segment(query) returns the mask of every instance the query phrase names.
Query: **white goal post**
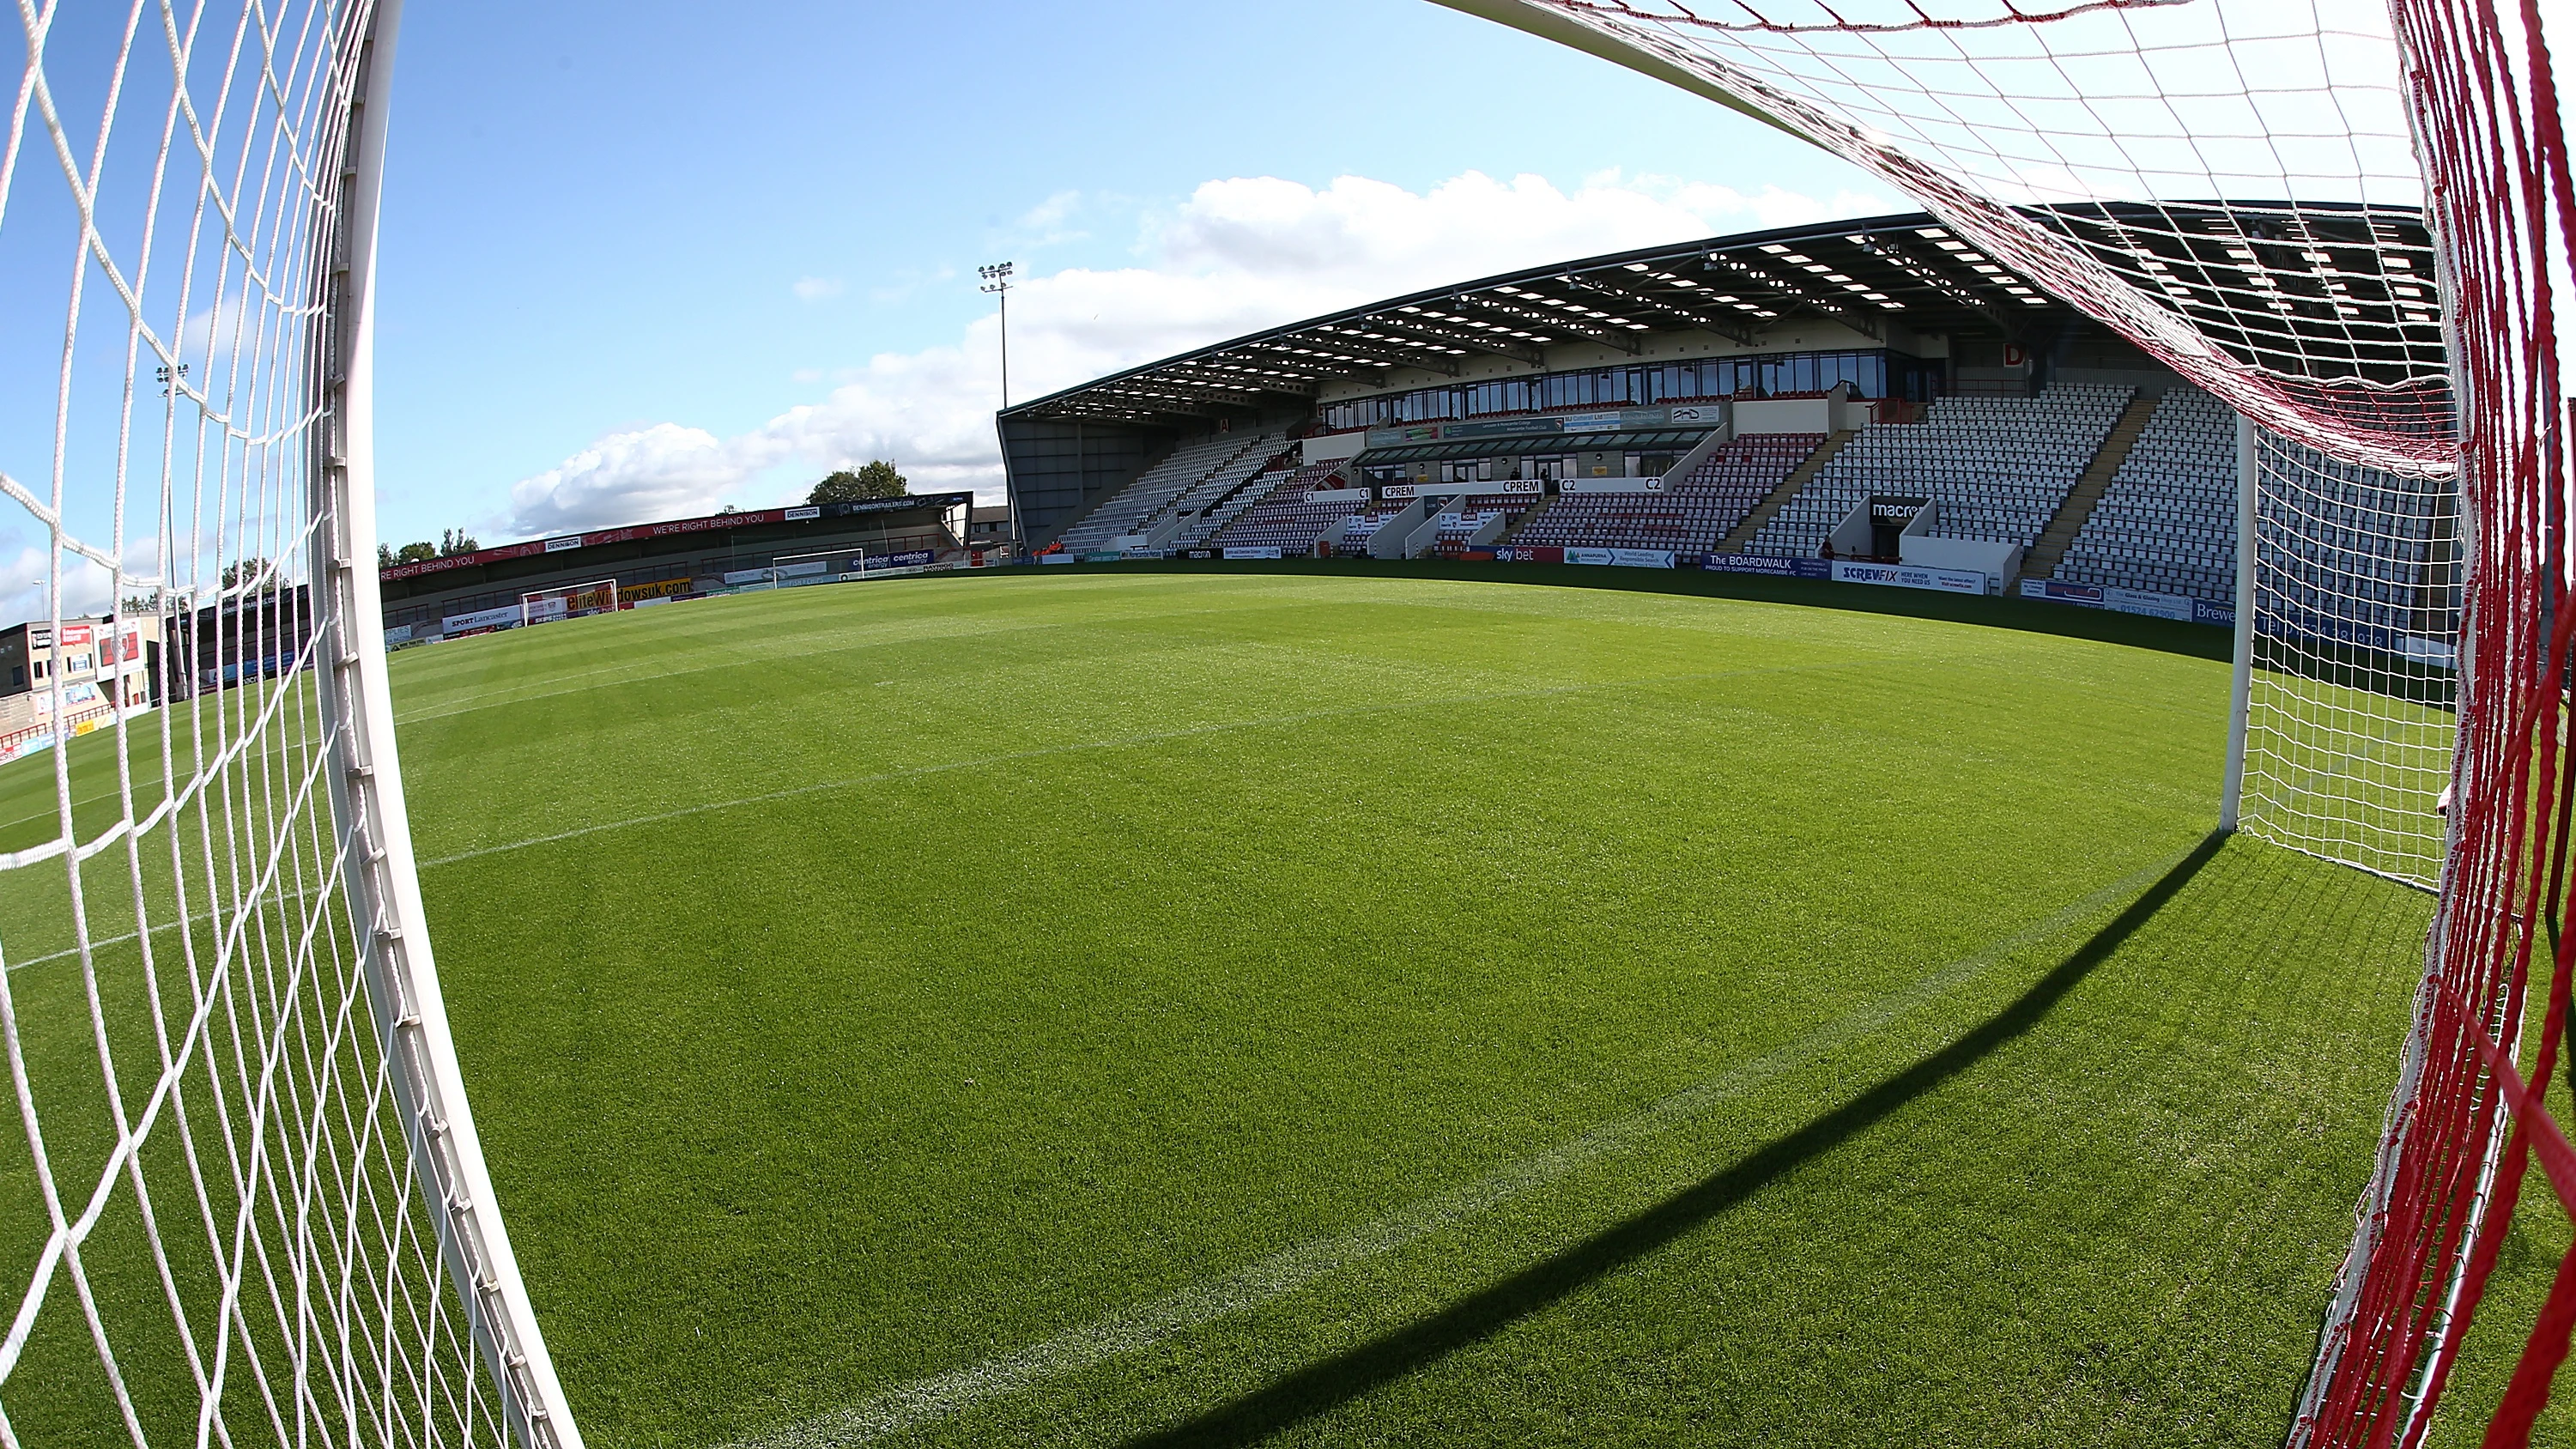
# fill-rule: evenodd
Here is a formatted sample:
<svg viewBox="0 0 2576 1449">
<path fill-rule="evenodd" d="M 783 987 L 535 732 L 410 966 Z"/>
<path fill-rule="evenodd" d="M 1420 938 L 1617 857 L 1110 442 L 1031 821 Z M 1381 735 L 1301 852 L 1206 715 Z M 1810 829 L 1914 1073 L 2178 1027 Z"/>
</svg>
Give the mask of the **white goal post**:
<svg viewBox="0 0 2576 1449">
<path fill-rule="evenodd" d="M 400 0 L 209 0 L 189 8 L 28 6 L 19 97 L 0 169 L 0 217 L 14 305 L 59 308 L 59 324 L 0 328 L 0 507 L 38 539 L 39 576 L 5 606 L 48 627 L 150 611 L 168 631 L 150 709 L 118 697 L 99 729 L 7 764 L 39 802 L 0 857 L 0 1043 L 20 1131 L 0 1136 L 0 1401 L 0 1443 L 579 1449 L 582 1443 L 522 1281 L 457 1061 L 416 870 L 391 707 L 376 569 L 373 316 L 378 218 Z"/>
<path fill-rule="evenodd" d="M 521 624 L 529 625 L 618 610 L 620 598 L 616 581 L 612 578 L 527 592 L 520 595 Z"/>
</svg>

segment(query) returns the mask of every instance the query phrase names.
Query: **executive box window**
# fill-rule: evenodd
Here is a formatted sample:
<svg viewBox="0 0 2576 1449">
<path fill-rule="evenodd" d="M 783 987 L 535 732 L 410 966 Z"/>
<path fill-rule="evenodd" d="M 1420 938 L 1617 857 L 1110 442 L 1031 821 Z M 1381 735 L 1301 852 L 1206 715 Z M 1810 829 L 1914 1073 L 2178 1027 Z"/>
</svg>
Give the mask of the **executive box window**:
<svg viewBox="0 0 2576 1449">
<path fill-rule="evenodd" d="M 1919 402 L 1937 401 L 1944 374 L 1940 363 L 1891 352 L 1872 350 L 1802 353 L 1588 369 L 1531 377 L 1437 387 L 1330 405 L 1323 409 L 1324 425 L 1335 430 L 1393 426 L 1574 408 L 1641 406 L 1753 396 L 1822 392 L 1847 382 L 1860 398 L 1896 397 Z"/>
</svg>

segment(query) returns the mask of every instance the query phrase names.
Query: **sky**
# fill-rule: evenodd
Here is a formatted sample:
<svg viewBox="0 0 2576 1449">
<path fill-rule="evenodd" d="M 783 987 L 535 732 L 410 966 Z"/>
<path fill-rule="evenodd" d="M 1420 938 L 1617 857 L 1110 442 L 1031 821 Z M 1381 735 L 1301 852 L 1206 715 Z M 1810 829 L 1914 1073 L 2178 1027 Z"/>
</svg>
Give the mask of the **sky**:
<svg viewBox="0 0 2576 1449">
<path fill-rule="evenodd" d="M 1234 3 L 891 5 L 783 1 L 727 6 L 552 0 L 541 6 L 448 0 L 406 8 L 378 266 L 380 531 L 395 543 L 462 526 L 486 543 L 797 498 L 830 469 L 888 457 L 921 489 L 969 487 L 998 502 L 1002 481 L 992 419 L 1001 389 L 997 318 L 975 268 L 1013 261 L 1011 387 L 1020 401 L 1220 338 L 1421 287 L 1594 252 L 1904 207 L 1870 177 L 1755 122 L 1610 64 L 1420 0 L 1315 0 L 1290 8 Z"/>
</svg>

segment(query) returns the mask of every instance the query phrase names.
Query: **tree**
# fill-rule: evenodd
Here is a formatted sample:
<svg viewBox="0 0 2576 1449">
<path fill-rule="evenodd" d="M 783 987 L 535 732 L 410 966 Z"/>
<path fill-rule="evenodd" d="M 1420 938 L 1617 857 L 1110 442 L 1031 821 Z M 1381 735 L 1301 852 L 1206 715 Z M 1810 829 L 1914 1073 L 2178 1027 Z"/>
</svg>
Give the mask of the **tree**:
<svg viewBox="0 0 2576 1449">
<path fill-rule="evenodd" d="M 380 542 L 378 552 L 378 565 L 380 572 L 397 566 L 398 559 L 390 546 Z"/>
<path fill-rule="evenodd" d="M 442 557 L 477 552 L 481 547 L 478 541 L 462 529 L 444 530 L 436 554 Z"/>
<path fill-rule="evenodd" d="M 402 546 L 392 557 L 398 566 L 427 561 L 440 556 L 439 547 L 427 541 L 417 541 Z"/>
<path fill-rule="evenodd" d="M 261 557 L 249 556 L 224 566 L 221 578 L 221 588 L 229 594 L 257 579 L 268 569 L 268 561 Z M 259 592 L 264 594 L 276 592 L 280 586 L 275 576 L 260 582 Z"/>
<path fill-rule="evenodd" d="M 908 491 L 907 481 L 890 460 L 874 460 L 855 471 L 843 470 L 833 472 L 815 486 L 808 498 L 809 504 L 844 503 L 904 496 Z"/>
</svg>

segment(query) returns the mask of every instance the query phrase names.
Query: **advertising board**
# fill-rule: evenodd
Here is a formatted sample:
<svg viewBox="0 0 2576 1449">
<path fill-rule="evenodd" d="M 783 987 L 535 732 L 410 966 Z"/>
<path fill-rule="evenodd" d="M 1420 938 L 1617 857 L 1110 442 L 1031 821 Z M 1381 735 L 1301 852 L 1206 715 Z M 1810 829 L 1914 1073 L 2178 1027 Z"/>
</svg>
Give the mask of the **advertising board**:
<svg viewBox="0 0 2576 1449">
<path fill-rule="evenodd" d="M 2020 591 L 2023 597 L 2080 606 L 2099 607 L 2103 602 L 2103 590 L 2099 587 L 2048 579 L 2026 579 L 2021 582 Z"/>
<path fill-rule="evenodd" d="M 2194 619 L 2194 601 L 2187 597 L 2158 593 L 2106 587 L 2102 592 L 2104 607 L 2115 611 L 2188 622 Z"/>
<path fill-rule="evenodd" d="M 1753 554 L 1707 554 L 1701 559 L 1700 566 L 1708 571 L 1823 580 L 1832 578 L 1832 566 L 1827 560 Z"/>
<path fill-rule="evenodd" d="M 2216 603 L 2196 599 L 2193 603 L 2193 622 L 2233 628 L 2236 622 L 2236 609 L 2232 603 Z"/>
<path fill-rule="evenodd" d="M 1566 549 L 1554 546 L 1506 545 L 1496 547 L 1493 551 L 1494 560 L 1501 562 L 1534 563 L 1566 563 Z"/>
<path fill-rule="evenodd" d="M 1567 547 L 1562 550 L 1564 563 L 1581 565 L 1668 568 L 1675 566 L 1672 551 L 1625 548 Z"/>
<path fill-rule="evenodd" d="M 864 570 L 868 572 L 887 569 L 925 566 L 935 561 L 935 551 L 927 549 L 863 556 Z M 819 562 L 813 565 L 814 570 L 820 571 L 824 566 Z"/>
<path fill-rule="evenodd" d="M 54 731 L 49 728 L 19 735 L 4 741 L 0 741 L 0 764 L 50 748 L 55 741 Z"/>
<path fill-rule="evenodd" d="M 813 505 L 789 507 L 783 510 L 783 521 L 793 522 L 819 519 L 821 515 L 821 507 Z"/>
<path fill-rule="evenodd" d="M 1985 573 L 1907 565 L 1835 561 L 1832 566 L 1832 578 L 1839 582 L 1983 595 L 1988 587 Z"/>
<path fill-rule="evenodd" d="M 1277 560 L 1283 556 L 1279 546 L 1227 546 L 1222 549 L 1222 557 L 1229 560 Z"/>
<path fill-rule="evenodd" d="M 444 617 L 441 623 L 441 633 L 451 637 L 468 632 L 480 632 L 494 629 L 519 627 L 522 622 L 521 608 L 514 605 Z"/>
<path fill-rule="evenodd" d="M 549 554 L 577 549 L 584 545 L 581 534 L 545 539 L 543 545 L 543 552 Z"/>
</svg>

